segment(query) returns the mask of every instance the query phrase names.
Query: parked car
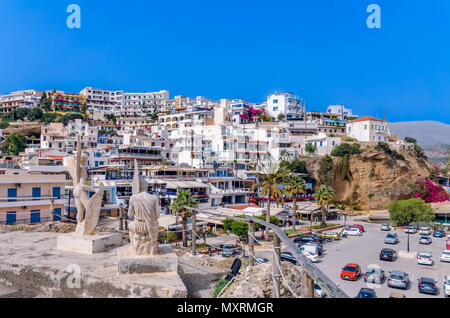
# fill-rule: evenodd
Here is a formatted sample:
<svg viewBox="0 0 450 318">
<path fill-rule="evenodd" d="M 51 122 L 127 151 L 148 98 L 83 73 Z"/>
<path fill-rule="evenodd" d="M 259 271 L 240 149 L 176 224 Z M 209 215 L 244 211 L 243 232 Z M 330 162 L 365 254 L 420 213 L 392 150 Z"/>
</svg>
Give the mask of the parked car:
<svg viewBox="0 0 450 318">
<path fill-rule="evenodd" d="M 431 228 L 429 227 L 421 227 L 420 230 L 419 234 L 422 235 L 431 235 Z"/>
<path fill-rule="evenodd" d="M 360 266 L 357 264 L 350 263 L 343 267 L 340 275 L 341 279 L 355 281 L 360 277 L 362 273 L 361 270 Z"/>
<path fill-rule="evenodd" d="M 443 230 L 439 229 L 437 231 L 436 229 L 433 233 L 433 237 L 442 238 L 446 237 L 445 236 L 445 232 Z"/>
<path fill-rule="evenodd" d="M 409 283 L 409 278 L 408 274 L 402 271 L 399 271 L 395 270 L 390 272 L 389 271 L 388 282 L 388 287 L 397 288 L 408 289 Z"/>
<path fill-rule="evenodd" d="M 359 224 L 353 224 L 355 225 L 351 225 L 350 228 L 354 228 L 354 227 L 358 228 L 361 232 L 365 232 L 365 230 L 363 226 Z"/>
<path fill-rule="evenodd" d="M 281 252 L 280 255 L 280 260 L 283 261 L 287 261 L 295 265 L 297 264 L 297 260 L 293 257 L 292 253 L 288 252 Z"/>
<path fill-rule="evenodd" d="M 407 226 L 405 229 L 405 233 L 413 234 L 417 233 L 417 229 L 415 227 L 411 226 Z"/>
<path fill-rule="evenodd" d="M 311 246 L 315 247 L 314 246 L 318 248 L 318 253 L 320 257 L 323 253 L 323 245 L 320 243 L 316 243 L 310 242 L 308 243 L 299 245 L 299 247 L 307 246 Z"/>
<path fill-rule="evenodd" d="M 319 242 L 319 240 L 312 236 L 308 235 L 307 236 L 303 236 L 297 237 L 293 239 L 294 243 L 305 244 L 309 242 Z"/>
<path fill-rule="evenodd" d="M 236 255 L 236 249 L 235 245 L 229 244 L 225 244 L 223 248 L 222 255 L 224 257 L 231 257 L 235 255 Z"/>
<path fill-rule="evenodd" d="M 444 282 L 444 288 L 443 288 L 445 296 L 448 297 L 450 297 L 450 275 L 446 276 L 445 275 Z"/>
<path fill-rule="evenodd" d="M 445 250 L 441 253 L 440 257 L 440 261 L 443 262 L 450 262 L 450 250 Z"/>
<path fill-rule="evenodd" d="M 377 266 L 374 266 L 370 267 L 370 265 L 367 269 L 366 273 L 364 275 L 364 281 L 367 282 L 371 283 L 382 284 L 384 280 L 385 276 L 385 272 Z"/>
<path fill-rule="evenodd" d="M 354 236 L 362 236 L 362 233 L 360 229 L 356 227 L 352 227 L 354 228 L 347 228 L 343 230 L 343 233 L 347 234 L 345 235 Z"/>
<path fill-rule="evenodd" d="M 382 224 L 381 227 L 381 231 L 390 231 L 391 229 L 389 224 Z"/>
<path fill-rule="evenodd" d="M 318 242 L 322 243 L 324 240 L 325 239 L 318 234 L 309 234 L 311 235 L 308 235 L 316 240 L 316 242 Z"/>
<path fill-rule="evenodd" d="M 326 298 L 327 296 L 320 287 L 317 283 L 314 283 L 314 290 L 318 297 L 321 298 Z"/>
<path fill-rule="evenodd" d="M 418 279 L 418 289 L 419 293 L 422 293 L 436 295 L 438 294 L 438 288 L 437 288 L 435 280 L 431 278 L 421 277 L 423 278 Z"/>
<path fill-rule="evenodd" d="M 307 244 L 299 246 L 299 251 L 303 253 L 304 254 L 310 252 L 314 254 L 321 255 L 320 249 L 319 247 L 315 245 L 310 245 Z"/>
<path fill-rule="evenodd" d="M 385 244 L 395 244 L 399 243 L 399 241 L 398 237 L 396 233 L 388 233 L 384 241 Z"/>
<path fill-rule="evenodd" d="M 320 258 L 319 260 L 319 254 L 311 252 L 302 251 L 303 256 L 304 255 L 313 263 L 319 262 Z"/>
<path fill-rule="evenodd" d="M 375 291 L 373 289 L 365 288 L 361 288 L 361 289 L 358 294 L 355 298 L 377 298 Z"/>
<path fill-rule="evenodd" d="M 446 250 L 450 250 L 450 237 L 448 237 L 446 241 Z"/>
<path fill-rule="evenodd" d="M 389 249 L 385 248 L 387 249 L 382 249 L 380 253 L 379 258 L 381 260 L 389 261 L 393 261 L 395 260 L 397 255 L 396 251 L 392 249 Z"/>
<path fill-rule="evenodd" d="M 340 237 L 339 233 L 335 232 L 329 232 L 325 233 L 322 233 L 318 234 L 319 236 L 328 241 L 340 240 L 341 237 Z"/>
<path fill-rule="evenodd" d="M 432 256 L 430 254 L 426 253 L 419 253 L 417 257 L 417 262 L 418 264 L 427 265 L 433 265 L 433 263 Z"/>
<path fill-rule="evenodd" d="M 419 240 L 419 244 L 425 244 L 427 245 L 432 244 L 432 240 L 431 237 L 427 236 L 421 236 Z"/>
<path fill-rule="evenodd" d="M 396 292 L 392 292 L 389 297 L 390 298 L 406 298 L 406 296 L 404 294 Z"/>
</svg>

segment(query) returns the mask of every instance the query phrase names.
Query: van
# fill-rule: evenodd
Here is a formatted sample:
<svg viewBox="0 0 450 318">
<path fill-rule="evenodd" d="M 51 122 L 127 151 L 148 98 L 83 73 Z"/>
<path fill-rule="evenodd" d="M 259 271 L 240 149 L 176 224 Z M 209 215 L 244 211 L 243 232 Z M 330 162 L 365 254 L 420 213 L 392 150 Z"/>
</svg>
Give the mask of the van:
<svg viewBox="0 0 450 318">
<path fill-rule="evenodd" d="M 310 245 L 304 245 L 299 248 L 299 251 L 303 253 L 308 252 L 310 252 L 314 254 L 319 255 L 319 248 L 318 246 Z"/>
</svg>

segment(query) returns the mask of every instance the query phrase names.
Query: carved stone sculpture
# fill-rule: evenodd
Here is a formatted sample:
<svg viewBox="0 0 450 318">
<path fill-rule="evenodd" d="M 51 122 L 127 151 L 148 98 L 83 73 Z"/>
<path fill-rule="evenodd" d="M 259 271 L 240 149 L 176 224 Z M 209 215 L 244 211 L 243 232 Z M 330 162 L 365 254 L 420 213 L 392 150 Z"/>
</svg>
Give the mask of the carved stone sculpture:
<svg viewBox="0 0 450 318">
<path fill-rule="evenodd" d="M 161 208 L 159 202 L 159 198 L 145 191 L 141 192 L 139 170 L 137 160 L 135 160 L 135 169 L 132 189 L 133 194 L 129 202 L 129 208 L 128 213 L 129 217 L 134 217 L 134 220 L 129 224 L 130 244 L 130 248 L 132 253 L 137 256 L 152 256 L 158 254 L 158 246 L 159 224 L 158 220 Z"/>
<path fill-rule="evenodd" d="M 74 189 L 73 190 L 73 194 L 77 211 L 77 225 L 75 233 L 76 236 L 86 236 L 95 235 L 95 229 L 98 223 L 104 192 L 104 184 L 101 182 L 98 190 L 86 185 L 87 173 L 86 164 L 88 159 L 86 155 L 81 153 L 81 145 L 80 138 L 78 135 L 77 154 L 67 158 L 67 164 L 70 175 L 72 176 Z M 92 198 L 89 196 L 89 192 L 93 192 Z"/>
</svg>

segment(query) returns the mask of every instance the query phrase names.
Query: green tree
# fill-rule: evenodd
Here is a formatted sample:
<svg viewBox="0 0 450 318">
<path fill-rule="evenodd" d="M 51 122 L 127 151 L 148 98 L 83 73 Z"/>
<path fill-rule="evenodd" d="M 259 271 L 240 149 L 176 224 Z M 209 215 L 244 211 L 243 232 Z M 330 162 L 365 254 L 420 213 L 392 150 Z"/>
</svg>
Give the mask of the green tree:
<svg viewBox="0 0 450 318">
<path fill-rule="evenodd" d="M 431 223 L 435 219 L 435 215 L 432 208 L 430 204 L 427 203 L 421 199 L 417 198 L 407 200 L 397 201 L 391 204 L 388 208 L 390 215 L 391 220 L 398 226 L 407 225 L 413 222 L 422 222 Z"/>
<path fill-rule="evenodd" d="M 43 110 L 47 112 L 51 111 L 52 107 L 52 99 L 51 94 L 47 96 L 46 92 L 44 92 L 41 98 L 40 105 L 40 106 Z"/>
<path fill-rule="evenodd" d="M 281 162 L 280 166 L 283 167 L 293 173 L 299 173 L 306 174 L 308 173 L 306 165 L 306 161 L 299 160 L 297 157 L 295 160 L 289 161 L 286 160 Z"/>
<path fill-rule="evenodd" d="M 311 143 L 307 143 L 305 147 L 305 151 L 309 154 L 314 154 L 317 150 L 317 146 L 316 146 Z"/>
<path fill-rule="evenodd" d="M 279 114 L 277 118 L 278 118 L 278 121 L 282 121 L 287 117 L 283 114 Z"/>
<path fill-rule="evenodd" d="M 332 180 L 333 174 L 334 165 L 333 160 L 330 156 L 327 155 L 320 160 L 319 177 L 319 182 L 323 185 L 330 185 Z"/>
<path fill-rule="evenodd" d="M 30 121 L 39 120 L 43 117 L 44 113 L 42 109 L 39 107 L 35 107 L 37 108 L 33 108 L 27 116 L 27 119 Z"/>
<path fill-rule="evenodd" d="M 45 113 L 41 119 L 41 122 L 46 125 L 50 124 L 51 123 L 56 121 L 58 117 L 58 115 L 54 113 Z"/>
<path fill-rule="evenodd" d="M 287 179 L 288 173 L 287 169 L 280 166 L 276 164 L 272 164 L 268 165 L 260 165 L 259 171 L 256 175 L 258 182 L 253 185 L 252 191 L 261 188 L 260 195 L 268 198 L 268 206 L 266 214 L 266 222 L 270 223 L 270 215 L 271 203 L 272 199 L 280 199 L 284 204 L 284 191 L 280 187 L 280 185 L 284 186 L 286 185 L 285 180 Z M 265 236 L 267 240 L 269 237 L 269 228 L 266 228 Z"/>
<path fill-rule="evenodd" d="M 321 207 L 322 219 L 321 223 L 324 227 L 326 224 L 326 216 L 328 208 L 331 202 L 335 199 L 335 195 L 334 190 L 330 186 L 322 185 L 316 190 L 315 196 L 314 196 L 317 201 L 317 205 Z"/>
<path fill-rule="evenodd" d="M 294 176 L 288 180 L 287 184 L 286 191 L 288 195 L 293 197 L 294 221 L 293 219 L 293 221 L 292 230 L 295 231 L 296 227 L 296 223 L 298 218 L 297 209 L 297 200 L 299 195 L 305 193 L 306 193 L 306 184 L 304 179 L 298 176 Z"/>
<path fill-rule="evenodd" d="M 116 116 L 113 114 L 105 114 L 105 119 L 109 121 L 111 121 L 115 124 L 117 120 Z"/>
<path fill-rule="evenodd" d="M 176 213 L 177 217 L 180 217 L 182 221 L 182 237 L 183 247 L 187 247 L 187 222 L 192 212 L 186 208 L 197 208 L 199 204 L 196 195 L 192 196 L 189 190 L 180 190 L 177 195 L 177 197 L 169 207 Z M 194 230 L 196 229 L 191 229 Z"/>
<path fill-rule="evenodd" d="M 7 154 L 15 156 L 19 155 L 19 153 L 24 151 L 27 145 L 26 144 L 26 138 L 24 135 L 20 134 L 12 134 L 7 137 L 6 138 L 4 142 L 2 147 L 2 151 Z"/>
</svg>

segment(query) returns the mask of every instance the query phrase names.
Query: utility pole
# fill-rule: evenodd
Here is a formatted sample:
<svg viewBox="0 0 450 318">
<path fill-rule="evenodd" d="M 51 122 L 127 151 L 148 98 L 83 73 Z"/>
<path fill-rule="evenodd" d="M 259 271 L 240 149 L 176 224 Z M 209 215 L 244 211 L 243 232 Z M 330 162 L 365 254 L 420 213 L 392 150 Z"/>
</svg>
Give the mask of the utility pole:
<svg viewBox="0 0 450 318">
<path fill-rule="evenodd" d="M 194 210 L 192 210 L 192 227 L 191 231 L 192 237 L 192 255 L 195 256 L 196 256 L 196 211 Z"/>
<path fill-rule="evenodd" d="M 273 284 L 274 288 L 273 290 L 274 292 L 273 297 L 276 298 L 280 298 L 281 275 L 281 265 L 280 258 L 281 248 L 281 244 L 280 239 L 276 233 L 274 231 L 274 256 L 273 260 L 274 264 L 273 265 Z"/>
<path fill-rule="evenodd" d="M 120 205 L 120 209 L 119 224 L 119 231 L 125 230 L 124 229 L 123 223 L 124 221 L 124 210 L 123 205 Z"/>
<path fill-rule="evenodd" d="M 252 266 L 254 265 L 254 223 L 255 222 L 251 221 L 249 223 L 249 233 L 248 237 L 249 243 L 249 265 Z"/>
<path fill-rule="evenodd" d="M 51 202 L 50 206 L 51 222 L 54 222 L 55 220 L 55 212 L 54 203 L 55 199 L 53 198 L 51 198 L 50 201 Z"/>
</svg>

